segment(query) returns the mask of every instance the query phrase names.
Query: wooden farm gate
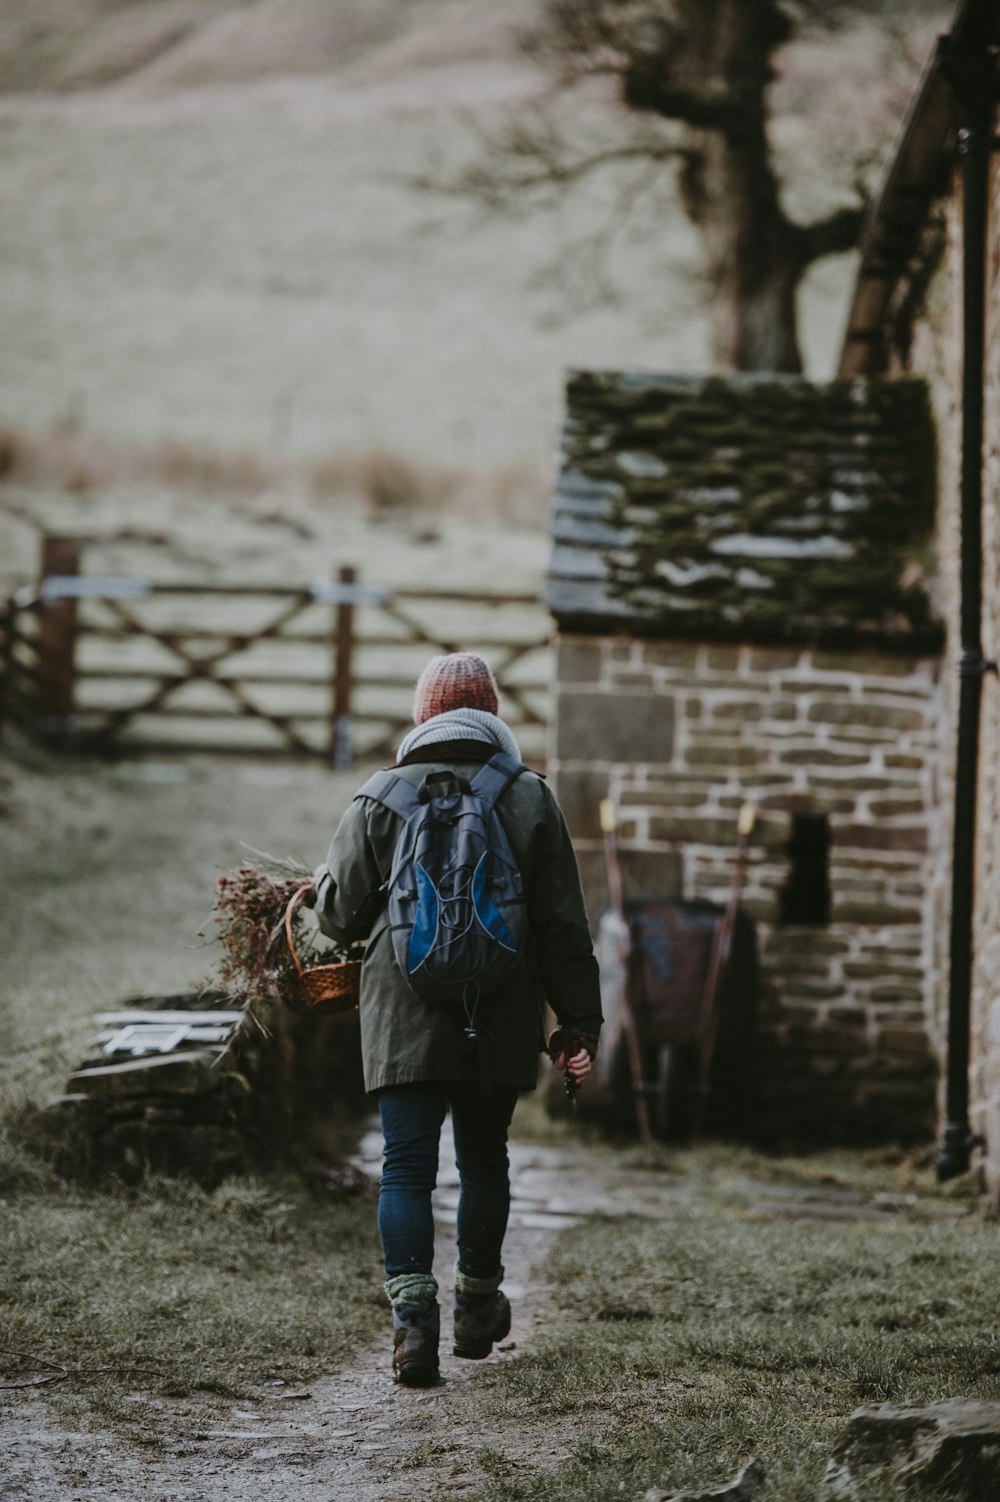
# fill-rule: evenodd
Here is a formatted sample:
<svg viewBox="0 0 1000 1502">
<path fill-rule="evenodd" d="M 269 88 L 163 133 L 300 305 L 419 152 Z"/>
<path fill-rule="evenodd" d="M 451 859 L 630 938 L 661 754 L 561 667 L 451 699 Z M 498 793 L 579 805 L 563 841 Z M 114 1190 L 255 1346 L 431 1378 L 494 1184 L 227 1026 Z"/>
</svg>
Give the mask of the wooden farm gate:
<svg viewBox="0 0 1000 1502">
<path fill-rule="evenodd" d="M 410 723 L 414 681 L 430 655 L 458 650 L 479 650 L 490 662 L 501 690 L 501 709 L 530 759 L 544 758 L 551 680 L 550 617 L 534 595 L 403 588 L 383 589 L 359 580 L 353 568 L 304 586 L 153 581 L 80 575 L 76 550 L 69 540 L 46 539 L 42 578 L 7 601 L 0 617 L 3 716 L 53 746 L 120 753 L 155 750 L 281 753 L 318 757 L 345 768 L 356 758 L 386 757 Z"/>
</svg>

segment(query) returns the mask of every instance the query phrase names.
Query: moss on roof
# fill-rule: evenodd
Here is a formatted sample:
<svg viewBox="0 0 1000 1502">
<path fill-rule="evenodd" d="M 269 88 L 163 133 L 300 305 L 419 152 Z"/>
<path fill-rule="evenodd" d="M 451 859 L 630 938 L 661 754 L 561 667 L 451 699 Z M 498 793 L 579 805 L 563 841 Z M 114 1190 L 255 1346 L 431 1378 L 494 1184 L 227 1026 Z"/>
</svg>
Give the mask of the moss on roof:
<svg viewBox="0 0 1000 1502">
<path fill-rule="evenodd" d="M 934 518 L 936 465 L 933 423 L 924 382 L 908 379 L 882 382 L 836 381 L 823 385 L 781 377 L 743 376 L 700 379 L 614 373 L 576 373 L 569 379 L 562 459 L 553 517 L 553 552 L 548 585 L 549 604 L 564 629 L 629 629 L 666 635 L 724 636 L 733 639 L 875 639 L 920 650 L 939 647 L 941 634 L 924 587 Z"/>
</svg>

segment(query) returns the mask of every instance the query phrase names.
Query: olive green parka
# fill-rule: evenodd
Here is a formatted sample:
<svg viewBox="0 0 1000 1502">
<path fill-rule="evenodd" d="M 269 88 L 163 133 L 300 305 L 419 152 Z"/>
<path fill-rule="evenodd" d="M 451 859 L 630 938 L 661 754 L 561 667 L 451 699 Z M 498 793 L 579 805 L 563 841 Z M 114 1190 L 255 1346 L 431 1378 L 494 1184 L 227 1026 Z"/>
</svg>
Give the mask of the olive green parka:
<svg viewBox="0 0 1000 1502">
<path fill-rule="evenodd" d="M 544 1005 L 547 1000 L 561 1027 L 595 1045 L 602 1021 L 597 969 L 575 855 L 559 804 L 541 777 L 526 770 L 503 793 L 496 807 L 523 877 L 530 938 L 525 956 L 500 990 L 480 999 L 475 1016 L 476 1044 L 465 1038 L 466 1017 L 461 1005 L 427 1003 L 410 987 L 395 959 L 380 891 L 389 874 L 402 819 L 372 798 L 356 797 L 343 816 L 332 841 L 326 863 L 315 871 L 317 917 L 325 933 L 340 940 L 369 937 L 362 973 L 360 1011 L 365 1087 L 370 1091 L 401 1083 L 479 1081 L 485 1090 L 494 1085 L 531 1089 L 536 1085 L 540 1052 L 545 1048 Z M 427 774 L 448 769 L 471 781 L 492 747 L 471 759 L 428 759 L 394 769 L 416 787 Z"/>
</svg>

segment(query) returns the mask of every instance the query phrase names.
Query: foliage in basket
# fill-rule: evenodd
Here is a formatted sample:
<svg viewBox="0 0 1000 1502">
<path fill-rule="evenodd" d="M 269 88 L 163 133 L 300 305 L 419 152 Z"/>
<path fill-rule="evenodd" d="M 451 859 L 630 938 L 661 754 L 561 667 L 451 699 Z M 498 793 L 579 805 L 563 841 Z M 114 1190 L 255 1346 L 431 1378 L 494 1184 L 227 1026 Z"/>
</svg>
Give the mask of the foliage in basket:
<svg viewBox="0 0 1000 1502">
<path fill-rule="evenodd" d="M 301 1001 L 299 979 L 285 936 L 284 919 L 289 901 L 309 877 L 304 871 L 302 875 L 273 877 L 248 864 L 219 878 L 214 912 L 224 953 L 219 972 L 221 983 L 244 994 L 250 1003 L 264 1004 L 277 998 L 293 1007 Z M 301 963 L 308 967 L 360 959 L 363 946 L 338 946 L 305 924 L 301 907 L 294 916 L 296 945 Z"/>
</svg>

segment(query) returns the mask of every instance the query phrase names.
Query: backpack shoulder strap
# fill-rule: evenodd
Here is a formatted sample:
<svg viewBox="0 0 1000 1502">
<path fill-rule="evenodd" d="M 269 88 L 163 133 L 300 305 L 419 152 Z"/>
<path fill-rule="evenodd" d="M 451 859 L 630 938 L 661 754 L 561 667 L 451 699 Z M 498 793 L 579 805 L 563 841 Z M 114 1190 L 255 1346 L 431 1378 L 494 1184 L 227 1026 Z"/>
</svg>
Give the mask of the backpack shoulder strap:
<svg viewBox="0 0 1000 1502">
<path fill-rule="evenodd" d="M 381 804 L 404 820 L 420 805 L 416 789 L 407 780 L 388 770 L 382 770 L 373 774 L 355 794 L 355 799 L 368 798 Z"/>
<path fill-rule="evenodd" d="M 529 769 L 526 766 L 498 751 L 481 768 L 474 778 L 471 785 L 473 792 L 484 801 L 489 808 L 493 808 L 499 798 L 510 784 Z"/>
</svg>

